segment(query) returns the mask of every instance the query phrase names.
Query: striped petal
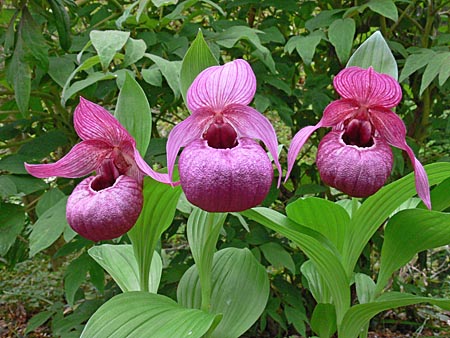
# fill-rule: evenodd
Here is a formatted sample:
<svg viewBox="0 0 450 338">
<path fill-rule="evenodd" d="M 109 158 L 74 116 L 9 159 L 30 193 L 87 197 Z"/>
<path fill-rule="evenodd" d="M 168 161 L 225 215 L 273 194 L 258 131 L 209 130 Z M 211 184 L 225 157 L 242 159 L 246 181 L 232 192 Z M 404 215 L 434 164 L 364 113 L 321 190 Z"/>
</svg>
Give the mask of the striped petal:
<svg viewBox="0 0 450 338">
<path fill-rule="evenodd" d="M 251 107 L 235 104 L 227 107 L 227 108 L 223 113 L 224 118 L 235 127 L 239 137 L 247 137 L 261 140 L 266 146 L 274 161 L 279 173 L 279 183 L 281 182 L 282 170 L 278 158 L 278 143 L 276 133 L 270 121 L 263 115 Z"/>
<path fill-rule="evenodd" d="M 377 106 L 387 108 L 393 108 L 399 103 L 402 97 L 401 87 L 395 79 L 386 74 L 381 74 L 374 71 L 372 67 L 365 69 L 357 67 L 349 67 L 344 69 L 334 78 L 333 83 L 336 90 L 343 98 L 353 100 L 366 107 L 373 107 Z"/>
<path fill-rule="evenodd" d="M 206 109 L 200 109 L 183 121 L 184 122 L 179 123 L 173 128 L 168 137 L 168 141 L 166 147 L 167 159 L 168 173 L 171 180 L 173 176 L 173 171 L 177 156 L 180 149 L 196 139 L 200 139 L 205 131 L 207 126 L 211 123 L 213 117 Z"/>
<path fill-rule="evenodd" d="M 418 195 L 429 209 L 431 209 L 431 204 L 429 183 L 427 175 L 421 163 L 419 162 L 411 148 L 406 144 L 406 128 L 402 120 L 394 113 L 388 110 L 384 110 L 371 115 L 372 122 L 379 133 L 389 144 L 405 151 L 408 155 L 414 167 L 416 188 Z"/>
<path fill-rule="evenodd" d="M 25 167 L 29 174 L 39 178 L 45 178 L 55 176 L 70 178 L 78 178 L 89 174 L 99 167 L 106 156 L 111 153 L 112 149 L 108 143 L 96 140 L 90 140 L 88 141 L 83 141 L 77 144 L 71 149 L 69 153 L 55 163 L 45 164 L 29 164 L 25 163 Z"/>
<path fill-rule="evenodd" d="M 74 126 L 77 133 L 82 140 L 88 140 L 97 139 L 109 142 L 113 145 L 117 145 L 123 141 L 128 141 L 134 144 L 134 140 L 128 132 L 111 113 L 102 107 L 81 97 L 80 98 L 80 104 L 75 108 L 74 115 Z"/>
<path fill-rule="evenodd" d="M 207 68 L 198 75 L 189 88 L 187 94 L 187 106 L 193 113 L 202 108 L 209 108 L 213 112 L 221 112 L 227 105 L 234 104 L 248 105 L 253 98 L 256 90 L 256 78 L 250 65 L 245 60 L 239 59 L 220 66 L 215 66 Z"/>
</svg>

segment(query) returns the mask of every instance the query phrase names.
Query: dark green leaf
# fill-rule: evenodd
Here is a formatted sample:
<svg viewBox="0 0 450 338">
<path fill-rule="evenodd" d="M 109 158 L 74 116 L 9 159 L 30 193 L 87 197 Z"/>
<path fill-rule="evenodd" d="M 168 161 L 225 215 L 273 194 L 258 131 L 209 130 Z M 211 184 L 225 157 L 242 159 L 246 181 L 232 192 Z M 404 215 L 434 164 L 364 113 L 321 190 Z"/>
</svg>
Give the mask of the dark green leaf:
<svg viewBox="0 0 450 338">
<path fill-rule="evenodd" d="M 275 242 L 269 242 L 264 244 L 259 247 L 262 252 L 269 263 L 277 269 L 286 268 L 290 270 L 292 274 L 295 274 L 295 264 L 293 260 L 291 255 L 279 244 Z"/>
<path fill-rule="evenodd" d="M 180 78 L 179 80 L 181 66 L 182 62 L 180 61 L 168 61 L 156 55 L 150 54 L 144 54 L 149 58 L 156 64 L 166 80 L 169 86 L 172 90 L 176 98 L 178 98 L 181 92 L 180 89 Z"/>
<path fill-rule="evenodd" d="M 328 35 L 331 44 L 335 47 L 336 53 L 341 63 L 345 63 L 349 58 L 353 43 L 353 39 L 355 34 L 356 29 L 354 20 L 350 18 L 346 18 L 344 19 L 340 19 L 333 21 L 329 28 Z"/>
<path fill-rule="evenodd" d="M 394 21 L 394 22 L 398 20 L 398 13 L 397 8 L 393 0 L 372 0 L 367 3 L 368 7 L 373 11 L 381 15 Z"/>
<path fill-rule="evenodd" d="M 61 199 L 65 197 L 65 194 L 60 190 L 56 188 L 52 188 L 45 192 L 40 198 L 36 206 L 36 213 L 38 217 L 42 216 L 43 213 L 58 203 Z"/>
<path fill-rule="evenodd" d="M 17 236 L 19 235 L 24 227 L 25 221 L 25 215 L 23 207 L 18 205 L 7 203 L 0 202 L 0 256 L 4 256 L 8 251 L 15 241 Z"/>
<path fill-rule="evenodd" d="M 48 59 L 48 48 L 45 40 L 42 34 L 42 29 L 34 20 L 26 6 L 22 12 L 22 18 L 19 26 L 21 37 L 23 40 L 23 46 L 26 50 L 27 55 L 32 56 L 38 65 L 42 70 L 47 71 L 49 62 Z"/>
<path fill-rule="evenodd" d="M 25 334 L 32 332 L 40 326 L 47 322 L 54 313 L 54 311 L 42 311 L 35 315 L 28 321 L 26 331 L 25 329 Z"/>
</svg>

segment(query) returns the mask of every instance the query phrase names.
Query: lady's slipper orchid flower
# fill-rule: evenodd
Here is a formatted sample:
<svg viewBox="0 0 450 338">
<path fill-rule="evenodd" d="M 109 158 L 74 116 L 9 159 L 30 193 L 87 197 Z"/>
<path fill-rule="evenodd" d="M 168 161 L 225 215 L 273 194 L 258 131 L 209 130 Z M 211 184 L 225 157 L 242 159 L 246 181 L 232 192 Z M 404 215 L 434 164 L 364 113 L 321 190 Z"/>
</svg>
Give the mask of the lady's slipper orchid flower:
<svg viewBox="0 0 450 338">
<path fill-rule="evenodd" d="M 296 158 L 301 148 L 313 132 L 320 127 L 333 127 L 332 131 L 323 138 L 319 145 L 316 162 L 322 179 L 325 183 L 355 197 L 365 197 L 372 194 L 382 187 L 391 172 L 393 161 L 390 145 L 406 151 L 414 167 L 416 187 L 419 196 L 429 209 L 431 206 L 428 178 L 424 169 L 406 142 L 406 128 L 403 122 L 392 110 L 400 101 L 402 97 L 401 88 L 397 81 L 388 75 L 375 72 L 373 68 L 365 69 L 357 67 L 344 68 L 334 79 L 333 85 L 342 98 L 331 103 L 325 108 L 322 119 L 314 126 L 308 126 L 301 129 L 293 138 L 288 154 L 288 177 L 293 167 Z"/>
<path fill-rule="evenodd" d="M 82 141 L 74 146 L 69 153 L 55 163 L 45 164 L 25 164 L 26 170 L 32 175 L 39 178 L 44 178 L 55 176 L 70 178 L 76 178 L 84 176 L 96 170 L 96 176 L 91 176 L 82 181 L 74 190 L 67 200 L 66 214 L 69 225 L 78 233 L 88 239 L 95 241 L 111 239 L 118 237 L 126 233 L 135 223 L 141 211 L 143 203 L 142 186 L 144 174 L 164 183 L 170 183 L 167 174 L 160 174 L 153 171 L 142 158 L 137 150 L 135 141 L 125 128 L 106 109 L 80 97 L 80 102 L 74 112 L 74 128 Z"/>
<path fill-rule="evenodd" d="M 256 78 L 250 66 L 246 61 L 239 59 L 221 66 L 210 67 L 201 72 L 192 83 L 187 93 L 187 105 L 192 113 L 186 120 L 176 125 L 169 135 L 167 146 L 168 170 L 171 178 L 179 148 L 184 147 L 179 159 L 179 171 L 181 185 L 188 200 L 195 205 L 209 212 L 237 212 L 253 207 L 262 202 L 269 191 L 273 177 L 273 169 L 268 155 L 254 139 L 259 139 L 264 143 L 273 158 L 281 176 L 281 171 L 277 153 L 277 139 L 273 126 L 263 115 L 247 105 L 253 100 L 256 89 Z"/>
</svg>

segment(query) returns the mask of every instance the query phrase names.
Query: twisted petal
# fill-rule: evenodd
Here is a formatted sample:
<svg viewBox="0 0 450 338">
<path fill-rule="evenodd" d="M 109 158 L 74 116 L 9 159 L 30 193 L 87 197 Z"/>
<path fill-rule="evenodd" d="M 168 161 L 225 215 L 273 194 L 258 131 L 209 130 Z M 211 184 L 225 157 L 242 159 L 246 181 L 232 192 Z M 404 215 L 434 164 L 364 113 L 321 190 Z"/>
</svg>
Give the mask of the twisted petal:
<svg viewBox="0 0 450 338">
<path fill-rule="evenodd" d="M 135 144 L 134 140 L 128 132 L 119 122 L 115 117 L 102 107 L 81 97 L 80 98 L 80 102 L 74 112 L 74 126 L 77 133 L 82 140 L 86 140 L 99 139 L 108 142 L 112 145 L 117 145 L 123 141 L 128 141 Z"/>
<path fill-rule="evenodd" d="M 374 144 L 370 147 L 360 147 L 352 145 L 347 145 L 342 139 L 343 131 L 330 131 L 320 142 L 317 153 L 316 164 L 323 182 L 353 197 L 366 197 L 372 195 L 383 186 L 390 174 L 393 163 L 393 157 L 391 149 L 387 143 L 381 138 L 373 138 Z"/>
<path fill-rule="evenodd" d="M 262 147 L 252 139 L 242 137 L 235 148 L 217 149 L 209 147 L 206 140 L 196 140 L 191 143 L 182 151 L 179 161 L 179 169 L 181 184 L 188 200 L 195 205 L 209 212 L 239 212 L 253 207 L 261 203 L 269 191 L 273 177 L 273 171 L 271 161 Z"/>
<path fill-rule="evenodd" d="M 126 233 L 135 223 L 142 209 L 143 201 L 141 186 L 137 181 L 130 177 L 126 176 L 119 176 L 113 185 L 107 188 L 98 191 L 94 189 L 96 180 L 100 179 L 100 176 L 91 176 L 82 181 L 73 191 L 68 200 L 66 210 L 66 214 L 69 225 L 78 233 L 82 236 L 93 241 L 108 240 L 118 237 Z"/>
<path fill-rule="evenodd" d="M 372 123 L 373 123 L 376 129 L 380 134 L 389 144 L 405 151 L 406 151 L 413 165 L 415 176 L 415 182 L 418 195 L 429 209 L 431 209 L 431 204 L 429 184 L 427 175 L 422 165 L 415 156 L 413 150 L 406 144 L 406 128 L 402 120 L 394 112 L 387 110 L 381 110 L 376 114 L 371 114 Z"/>
<path fill-rule="evenodd" d="M 278 157 L 278 143 L 276 133 L 270 121 L 263 115 L 251 107 L 235 104 L 234 105 L 228 106 L 223 113 L 225 119 L 227 120 L 235 127 L 239 137 L 247 137 L 261 140 L 266 146 L 274 161 L 279 173 L 279 178 L 278 185 L 281 180 L 282 172 Z"/>
<path fill-rule="evenodd" d="M 179 123 L 173 128 L 168 137 L 168 141 L 166 146 L 167 158 L 167 162 L 169 178 L 172 179 L 174 166 L 180 148 L 185 146 L 196 139 L 200 139 L 205 130 L 207 125 L 212 121 L 213 116 L 207 109 L 200 109 L 194 113 L 181 123 Z"/>
<path fill-rule="evenodd" d="M 240 104 L 245 106 L 249 104 L 253 98 L 256 90 L 256 79 L 251 67 L 246 61 L 239 59 L 220 66 L 215 66 L 207 68 L 198 75 L 189 88 L 187 94 L 187 106 L 193 113 L 199 109 L 207 107 L 216 112 L 221 112 L 228 104 Z"/>
<path fill-rule="evenodd" d="M 68 154 L 67 154 L 57 162 L 48 164 L 29 164 L 25 163 L 25 167 L 29 174 L 39 178 L 45 178 L 55 176 L 70 178 L 76 178 L 84 176 L 95 170 L 99 167 L 106 156 L 111 153 L 112 149 L 108 143 L 97 140 L 90 140 L 86 141 L 83 141 L 75 145 Z"/>
<path fill-rule="evenodd" d="M 171 176 L 167 174 L 161 173 L 159 173 L 153 170 L 145 161 L 141 156 L 138 151 L 139 150 L 135 149 L 134 157 L 138 168 L 144 173 L 154 179 L 162 183 L 168 184 L 172 184 Z M 177 185 L 180 183 L 178 182 L 177 182 L 172 185 Z M 136 180 L 139 181 L 139 178 Z M 134 175 L 129 175 L 132 176 Z"/>
<path fill-rule="evenodd" d="M 353 100 L 364 106 L 369 107 L 380 106 L 378 107 L 390 108 L 395 107 L 400 101 L 402 97 L 401 87 L 396 80 L 388 75 L 377 73 L 371 66 L 369 69 L 365 69 L 357 67 L 349 67 L 344 69 L 334 78 L 333 83 L 336 90 L 343 98 Z"/>
</svg>

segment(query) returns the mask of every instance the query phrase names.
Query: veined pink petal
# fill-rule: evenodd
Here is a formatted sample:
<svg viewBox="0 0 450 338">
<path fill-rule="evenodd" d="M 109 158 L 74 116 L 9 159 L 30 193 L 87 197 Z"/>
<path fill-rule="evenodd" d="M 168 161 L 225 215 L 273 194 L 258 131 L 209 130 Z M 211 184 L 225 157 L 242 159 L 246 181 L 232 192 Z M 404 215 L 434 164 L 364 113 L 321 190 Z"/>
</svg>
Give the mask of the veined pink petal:
<svg viewBox="0 0 450 338">
<path fill-rule="evenodd" d="M 173 183 L 170 176 L 167 174 L 155 172 L 145 161 L 141 156 L 136 148 L 135 151 L 134 155 L 136 163 L 139 169 L 144 173 L 154 179 L 162 183 L 176 185 L 180 184 L 177 182 Z"/>
<path fill-rule="evenodd" d="M 343 98 L 353 100 L 364 106 L 369 107 L 380 106 L 378 107 L 390 108 L 395 107 L 400 101 L 402 97 L 401 87 L 395 79 L 386 74 L 381 74 L 374 71 L 372 67 L 365 69 L 357 67 L 347 67 L 337 74 L 333 81 L 334 86 L 336 90 Z"/>
<path fill-rule="evenodd" d="M 351 117 L 355 113 L 359 110 L 359 106 L 355 104 L 355 102 L 351 100 L 345 99 L 341 99 L 332 102 L 326 107 L 323 113 L 322 122 L 322 126 L 327 127 L 333 127 L 345 121 L 346 119 Z"/>
<path fill-rule="evenodd" d="M 45 178 L 55 176 L 70 178 L 76 178 L 84 176 L 90 173 L 98 168 L 106 156 L 111 153 L 112 149 L 108 143 L 97 140 L 90 140 L 86 141 L 83 141 L 77 144 L 71 149 L 69 153 L 55 163 L 45 164 L 29 164 L 25 163 L 25 167 L 29 174 L 39 178 Z"/>
<path fill-rule="evenodd" d="M 188 145 L 191 142 L 196 139 L 200 139 L 206 128 L 206 127 L 213 117 L 205 108 L 198 110 L 182 122 L 176 125 L 169 134 L 166 148 L 168 172 L 169 178 L 172 179 L 173 175 L 173 170 L 178 153 L 181 147 Z"/>
<path fill-rule="evenodd" d="M 278 143 L 276 133 L 270 121 L 263 115 L 254 109 L 250 107 L 238 104 L 234 104 L 227 107 L 223 113 L 224 119 L 228 121 L 235 127 L 239 137 L 247 137 L 261 140 L 266 146 L 274 161 L 279 173 L 278 185 L 281 181 L 282 171 L 278 158 Z"/>
<path fill-rule="evenodd" d="M 250 65 L 244 60 L 238 59 L 221 66 L 215 66 L 207 68 L 198 75 L 189 88 L 187 94 L 187 104 L 189 109 L 194 112 L 202 108 L 208 107 L 214 112 L 221 112 L 228 104 L 240 104 L 245 106 L 249 104 L 253 98 L 256 90 L 256 78 Z"/>
<path fill-rule="evenodd" d="M 102 107 L 81 97 L 80 98 L 80 102 L 74 112 L 74 126 L 77 133 L 82 140 L 100 139 L 111 143 L 111 145 L 117 146 L 122 141 L 128 141 L 134 144 L 134 140 L 128 132 L 119 122 L 115 117 Z"/>
<path fill-rule="evenodd" d="M 396 114 L 389 110 L 382 110 L 371 114 L 372 123 L 373 123 L 376 129 L 380 134 L 389 144 L 405 151 L 406 151 L 413 165 L 415 176 L 416 189 L 419 196 L 427 207 L 431 210 L 431 204 L 429 184 L 427 175 L 422 165 L 415 156 L 413 150 L 406 144 L 406 128 L 402 120 Z"/>
</svg>

